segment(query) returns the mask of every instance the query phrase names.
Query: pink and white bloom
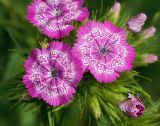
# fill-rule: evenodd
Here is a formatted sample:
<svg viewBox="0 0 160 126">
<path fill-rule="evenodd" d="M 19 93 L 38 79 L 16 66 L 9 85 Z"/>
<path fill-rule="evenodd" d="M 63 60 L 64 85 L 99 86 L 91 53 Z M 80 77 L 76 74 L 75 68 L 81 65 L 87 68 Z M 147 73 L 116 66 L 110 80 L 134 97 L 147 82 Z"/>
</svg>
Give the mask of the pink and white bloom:
<svg viewBox="0 0 160 126">
<path fill-rule="evenodd" d="M 129 29 L 134 32 L 140 32 L 143 26 L 144 25 L 147 18 L 146 14 L 142 13 L 139 14 L 133 17 L 127 22 L 128 28 Z"/>
<path fill-rule="evenodd" d="M 130 45 L 126 43 L 126 38 L 124 30 L 116 27 L 111 23 L 109 22 L 102 23 L 98 22 L 90 21 L 88 23 L 83 26 L 78 30 L 77 39 L 77 44 L 76 42 L 72 51 L 75 56 L 76 57 L 82 61 L 84 71 L 90 71 L 97 80 L 97 81 L 105 83 L 107 82 L 111 82 L 115 81 L 118 76 L 119 78 L 119 73 L 124 71 L 127 70 L 132 69 L 132 64 L 135 56 L 134 51 L 134 50 Z"/>
<path fill-rule="evenodd" d="M 154 27 L 149 27 L 151 28 L 144 29 L 141 34 L 145 39 L 152 37 L 155 35 L 157 29 Z"/>
<path fill-rule="evenodd" d="M 30 96 L 34 98 L 43 99 L 47 103 L 52 106 L 56 106 L 68 103 L 73 97 L 73 93 L 75 93 L 75 87 L 78 83 L 82 77 L 82 71 L 81 64 L 77 59 L 72 56 L 70 46 L 64 44 L 60 42 L 52 42 L 47 49 L 34 49 L 31 54 L 26 60 L 24 65 L 26 73 L 23 77 L 23 82 Z"/>
<path fill-rule="evenodd" d="M 157 61 L 158 61 L 158 56 L 153 54 L 144 54 L 143 57 L 144 62 L 147 63 L 153 63 Z"/>
<path fill-rule="evenodd" d="M 73 29 L 74 28 L 72 24 L 73 21 L 81 21 L 85 20 L 88 16 L 88 11 L 87 9 L 82 7 L 83 1 L 84 0 L 35 0 L 28 6 L 27 11 L 26 19 L 35 26 L 39 28 L 44 34 L 51 38 L 55 38 L 58 39 L 67 36 Z"/>
<path fill-rule="evenodd" d="M 125 101 L 120 104 L 119 106 L 121 110 L 122 111 L 128 115 L 129 116 L 133 117 L 137 117 L 143 114 L 144 112 L 145 107 L 144 106 L 141 100 L 140 99 L 140 98 L 132 96 L 134 95 L 129 94 L 128 98 L 129 99 Z"/>
</svg>

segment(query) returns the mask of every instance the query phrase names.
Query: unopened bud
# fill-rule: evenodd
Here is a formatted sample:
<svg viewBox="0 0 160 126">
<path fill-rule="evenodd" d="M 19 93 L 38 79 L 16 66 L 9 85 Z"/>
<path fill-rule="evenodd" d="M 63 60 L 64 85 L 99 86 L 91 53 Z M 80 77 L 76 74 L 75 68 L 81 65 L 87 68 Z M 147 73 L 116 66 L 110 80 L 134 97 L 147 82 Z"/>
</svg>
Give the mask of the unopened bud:
<svg viewBox="0 0 160 126">
<path fill-rule="evenodd" d="M 122 102 L 119 106 L 119 107 L 121 110 L 122 111 L 129 116 L 133 117 L 137 117 L 143 114 L 144 112 L 145 107 L 144 106 L 142 102 L 139 97 L 134 97 L 133 95 L 129 94 L 128 99 Z"/>
<path fill-rule="evenodd" d="M 113 13 L 119 13 L 121 9 L 121 4 L 119 2 L 115 2 L 111 8 L 110 12 L 111 11 Z"/>
<path fill-rule="evenodd" d="M 143 57 L 144 63 L 153 63 L 157 61 L 158 61 L 158 56 L 157 56 L 153 54 L 144 54 Z"/>
<path fill-rule="evenodd" d="M 100 118 L 101 114 L 101 109 L 98 99 L 94 96 L 89 95 L 88 98 L 87 102 L 88 106 L 89 109 L 92 114 L 96 119 Z"/>
<path fill-rule="evenodd" d="M 115 20 L 118 18 L 121 10 L 121 4 L 119 2 L 115 2 L 111 8 L 110 11 L 111 14 Z"/>
<path fill-rule="evenodd" d="M 146 39 L 154 36 L 156 32 L 156 28 L 155 27 L 152 27 L 148 28 L 142 31 L 141 36 L 142 34 L 143 38 L 145 38 Z"/>
<path fill-rule="evenodd" d="M 123 94 L 122 94 L 114 91 L 103 89 L 101 91 L 101 96 L 104 101 L 111 102 L 113 104 L 118 104 L 125 99 L 125 95 L 124 97 Z"/>
<path fill-rule="evenodd" d="M 99 94 L 100 90 L 99 87 L 95 86 L 91 86 L 89 90 L 90 92 L 90 94 L 95 95 Z"/>
<path fill-rule="evenodd" d="M 134 32 L 140 32 L 142 28 L 143 24 L 144 25 L 147 18 L 146 14 L 142 13 L 139 14 L 133 17 L 127 22 L 128 28 L 129 29 Z"/>
</svg>

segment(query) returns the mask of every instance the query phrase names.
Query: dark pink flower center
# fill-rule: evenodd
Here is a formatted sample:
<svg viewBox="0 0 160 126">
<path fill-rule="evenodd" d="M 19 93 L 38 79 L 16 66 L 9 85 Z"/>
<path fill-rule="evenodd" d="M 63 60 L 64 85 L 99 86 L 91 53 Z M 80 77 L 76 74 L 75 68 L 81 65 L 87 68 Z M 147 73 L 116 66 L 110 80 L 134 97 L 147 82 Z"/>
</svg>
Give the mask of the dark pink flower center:
<svg viewBox="0 0 160 126">
<path fill-rule="evenodd" d="M 58 76 L 58 71 L 55 69 L 54 68 L 51 72 L 51 74 L 53 78 Z"/>
<path fill-rule="evenodd" d="M 100 53 L 103 54 L 107 54 L 111 53 L 111 50 L 110 50 L 105 47 L 104 47 L 100 49 Z"/>
<path fill-rule="evenodd" d="M 114 51 L 112 51 L 114 47 L 114 43 L 116 42 L 109 42 L 109 39 L 108 41 L 100 43 L 97 43 L 99 50 L 100 54 L 106 56 L 112 53 Z"/>
<path fill-rule="evenodd" d="M 115 44 L 115 42 L 111 42 L 110 40 L 105 41 L 107 40 L 102 39 L 98 40 L 96 38 L 91 48 L 91 53 L 93 57 L 97 60 L 101 60 L 103 63 L 110 62 L 113 58 L 114 60 L 115 55 L 118 53 L 114 44 Z"/>
</svg>

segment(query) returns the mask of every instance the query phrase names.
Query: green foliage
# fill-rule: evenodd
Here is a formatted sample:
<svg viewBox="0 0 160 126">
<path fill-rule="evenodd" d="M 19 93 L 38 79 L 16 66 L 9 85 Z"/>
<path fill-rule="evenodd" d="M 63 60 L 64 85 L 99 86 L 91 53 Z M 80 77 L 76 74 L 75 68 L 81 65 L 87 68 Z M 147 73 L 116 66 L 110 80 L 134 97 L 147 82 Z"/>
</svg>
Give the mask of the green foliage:
<svg viewBox="0 0 160 126">
<path fill-rule="evenodd" d="M 137 95 L 140 95 L 147 106 L 153 106 L 148 109 L 147 109 L 145 114 L 139 119 L 147 118 L 149 112 L 149 115 L 154 115 L 156 109 L 157 111 L 158 107 L 158 104 L 157 106 L 155 105 L 159 103 L 154 104 L 152 101 L 150 96 L 139 86 L 137 82 L 134 78 L 139 77 L 138 73 L 134 71 L 130 71 L 123 73 L 119 79 L 115 82 L 105 85 L 106 84 L 101 84 L 95 81 L 92 76 L 84 78 L 78 88 L 78 94 L 84 97 L 86 97 L 79 102 L 85 103 L 84 104 L 83 109 L 87 109 L 87 111 L 89 111 L 91 118 L 90 126 L 95 125 L 95 121 L 93 120 L 96 120 L 96 125 L 101 126 L 121 126 L 128 125 L 134 121 L 136 122 L 137 119 L 132 119 L 128 118 L 122 113 L 118 107 L 121 101 L 125 100 L 127 98 L 128 94 L 129 93 Z M 158 124 L 158 120 L 155 120 L 155 116 L 152 117 L 154 118 L 150 118 L 150 122 L 148 122 L 148 124 L 154 121 Z M 159 114 L 157 114 L 157 119 L 159 116 Z M 86 98 L 87 102 L 83 102 L 85 101 Z M 142 122 L 142 124 L 144 123 L 146 122 Z M 88 92 L 87 93 L 87 94 L 84 93 Z M 77 99 L 77 98 L 78 97 L 74 98 Z M 98 106 L 98 107 L 95 106 L 99 105 Z M 84 112 L 84 110 L 81 111 Z"/>
<path fill-rule="evenodd" d="M 69 104 L 58 107 L 53 107 L 49 106 L 42 101 L 36 99 L 32 99 L 27 93 L 22 83 L 22 77 L 24 73 L 23 62 L 32 49 L 40 46 L 39 44 L 43 41 L 49 42 L 50 39 L 41 34 L 37 29 L 32 27 L 24 18 L 26 6 L 29 2 L 30 1 L 22 1 L 18 0 L 16 5 L 14 6 L 14 1 L 8 0 L 9 1 L 0 0 L 1 6 L 5 12 L 0 17 L 4 19 L 0 21 L 0 26 L 5 34 L 5 37 L 1 38 L 0 36 L 0 41 L 11 43 L 11 46 L 7 46 L 2 52 L 7 53 L 6 49 L 10 48 L 8 57 L 2 56 L 2 62 L 5 68 L 5 72 L 0 73 L 1 77 L 0 90 L 0 100 L 6 100 L 11 101 L 14 103 L 10 106 L 11 108 L 15 107 L 20 106 L 20 108 L 26 111 L 30 111 L 37 115 L 39 120 L 42 121 L 37 125 L 44 126 L 79 126 L 79 122 L 81 125 L 94 126 L 160 126 L 160 116 L 159 111 L 160 103 L 158 100 L 155 104 L 148 93 L 146 93 L 138 83 L 139 78 L 147 79 L 135 71 L 127 71 L 121 74 L 121 76 L 116 82 L 108 84 L 101 84 L 96 81 L 91 74 L 85 74 L 83 79 L 80 83 L 77 88 L 77 93 L 74 98 Z M 91 11 L 90 15 L 90 19 L 103 22 L 107 20 L 111 21 L 117 26 L 122 28 L 127 29 L 125 24 L 131 15 L 123 4 L 120 14 L 120 16 L 115 19 L 110 12 L 110 9 L 105 7 L 106 0 L 101 0 L 96 7 L 96 4 L 92 5 L 90 0 L 85 0 L 86 4 Z M 138 63 L 141 61 L 141 55 L 148 53 L 154 53 L 160 56 L 160 52 L 158 47 L 159 45 L 156 38 L 151 38 L 146 40 L 137 34 L 134 34 L 128 31 L 127 36 L 127 42 L 135 48 L 136 52 L 136 59 L 134 67 L 140 66 L 142 65 Z M 119 103 L 127 98 L 129 92 L 135 95 L 139 95 L 143 100 L 146 106 L 146 110 L 143 116 L 136 119 L 127 117 L 120 111 L 119 107 Z M 76 37 L 76 30 L 84 23 L 74 23 L 75 29 L 70 36 L 62 40 L 73 45 L 74 41 Z M 160 18 L 158 12 L 153 19 L 152 23 L 157 23 Z M 6 58 L 9 62 L 5 65 Z M 23 2 L 25 6 L 21 6 Z M 11 9 L 13 11 L 8 11 Z M 1 71 L 3 69 L 0 67 Z M 7 45 L 5 44 L 0 46 Z M 92 9 L 95 7 L 96 9 Z"/>
</svg>

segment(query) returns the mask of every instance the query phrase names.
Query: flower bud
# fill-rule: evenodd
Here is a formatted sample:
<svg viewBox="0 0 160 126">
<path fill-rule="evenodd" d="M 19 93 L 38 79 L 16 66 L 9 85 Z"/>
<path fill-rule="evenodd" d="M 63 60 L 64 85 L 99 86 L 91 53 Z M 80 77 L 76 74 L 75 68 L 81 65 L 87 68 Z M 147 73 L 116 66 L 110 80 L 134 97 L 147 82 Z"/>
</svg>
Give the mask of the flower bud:
<svg viewBox="0 0 160 126">
<path fill-rule="evenodd" d="M 147 63 L 153 63 L 157 61 L 158 61 L 158 56 L 157 56 L 153 54 L 144 54 L 143 57 L 144 62 Z"/>
<path fill-rule="evenodd" d="M 113 16 L 114 19 L 117 19 L 121 10 L 121 4 L 119 2 L 115 2 L 112 7 L 111 6 L 110 12 Z"/>
<path fill-rule="evenodd" d="M 96 119 L 100 118 L 101 114 L 101 110 L 100 105 L 98 99 L 94 96 L 89 95 L 88 98 L 87 102 L 88 106 L 89 109 L 92 114 Z"/>
<path fill-rule="evenodd" d="M 120 103 L 121 101 L 125 100 L 125 97 L 120 93 L 115 92 L 110 90 L 102 89 L 101 92 L 101 96 L 104 101 L 111 102 L 112 104 L 116 104 L 116 105 Z"/>
<path fill-rule="evenodd" d="M 156 28 L 154 27 L 150 27 L 150 28 L 143 30 L 141 34 L 143 37 L 144 38 L 146 39 L 154 36 L 156 32 Z"/>
<path fill-rule="evenodd" d="M 140 99 L 140 98 L 132 96 L 134 95 L 129 94 L 128 99 L 128 100 L 122 102 L 119 106 L 119 107 L 121 110 L 122 111 L 129 116 L 133 117 L 137 117 L 143 114 L 144 112 L 145 107 L 144 106 L 141 100 Z"/>
<path fill-rule="evenodd" d="M 111 11 L 113 13 L 119 13 L 121 9 L 121 4 L 119 2 L 115 2 L 111 8 L 110 12 Z"/>
<path fill-rule="evenodd" d="M 89 91 L 91 95 L 95 95 L 99 94 L 100 88 L 96 86 L 91 86 L 89 90 Z"/>
<path fill-rule="evenodd" d="M 142 27 L 144 24 L 147 18 L 146 14 L 142 13 L 139 14 L 133 17 L 127 22 L 128 28 L 129 29 L 134 32 L 140 32 L 142 28 Z"/>
</svg>

